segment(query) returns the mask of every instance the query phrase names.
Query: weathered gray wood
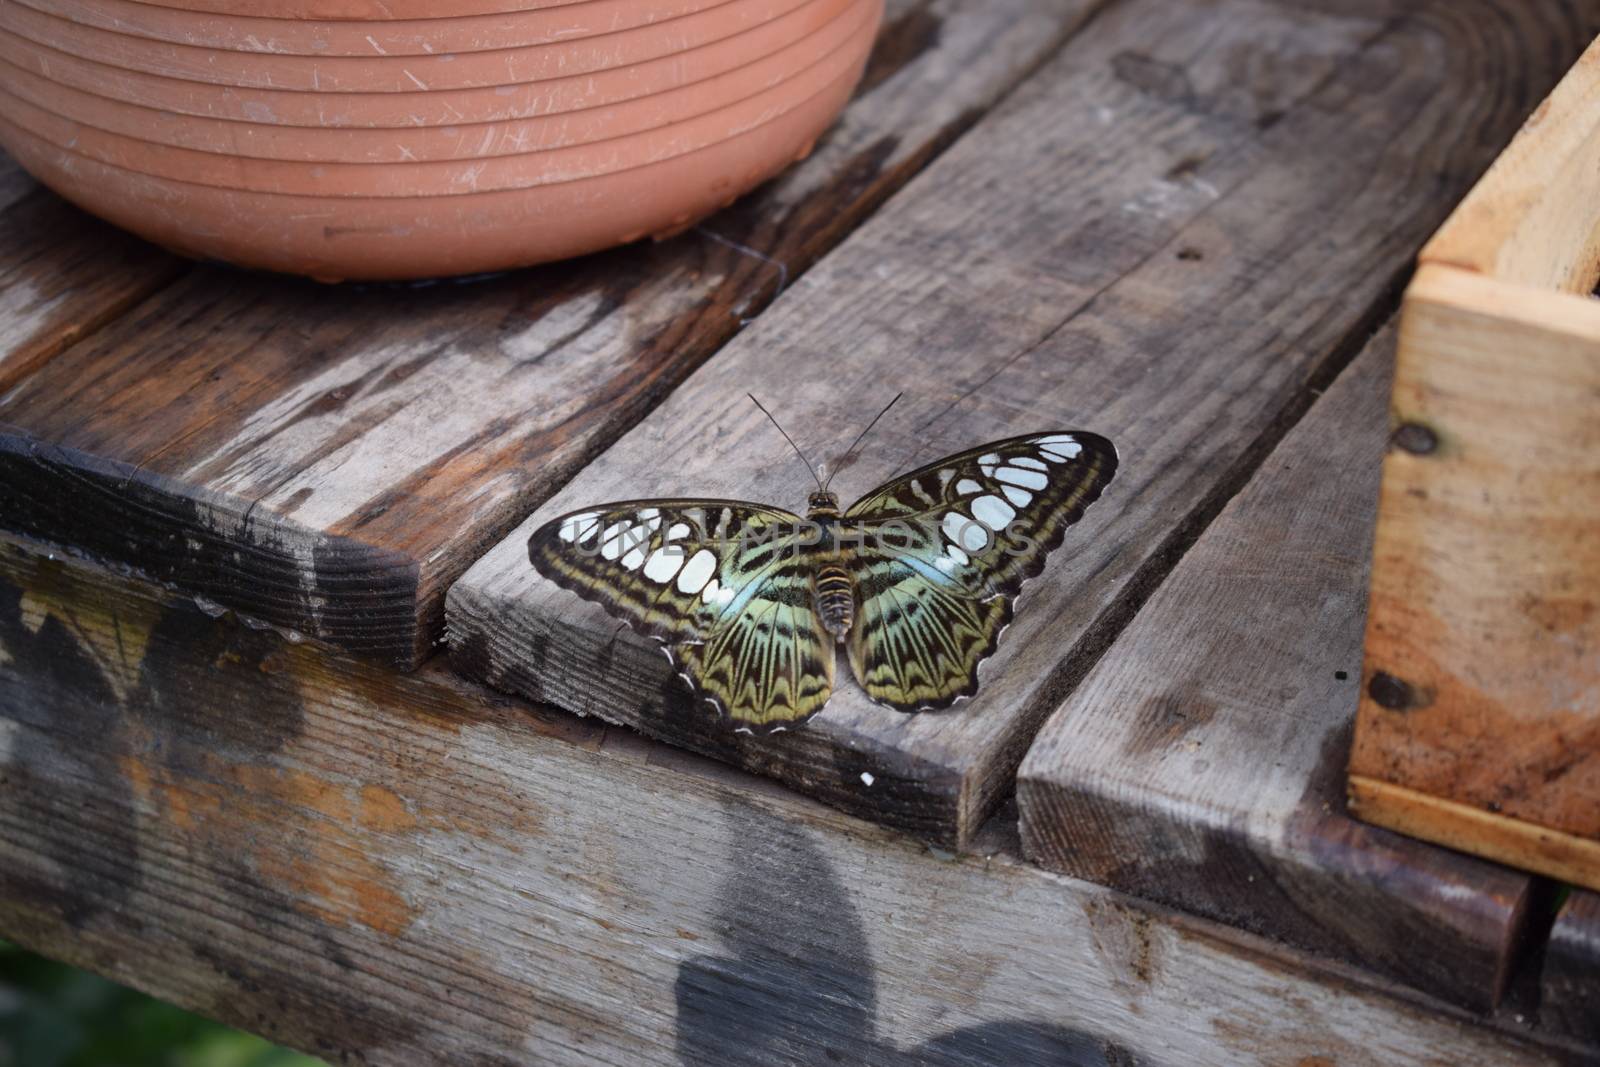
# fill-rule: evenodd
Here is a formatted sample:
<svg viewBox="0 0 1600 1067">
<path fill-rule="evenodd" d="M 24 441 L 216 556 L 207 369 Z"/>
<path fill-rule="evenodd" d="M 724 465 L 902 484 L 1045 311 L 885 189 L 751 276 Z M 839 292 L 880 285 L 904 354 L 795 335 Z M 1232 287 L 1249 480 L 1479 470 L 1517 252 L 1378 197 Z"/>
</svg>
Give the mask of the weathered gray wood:
<svg viewBox="0 0 1600 1067">
<path fill-rule="evenodd" d="M 1318 951 L 1349 959 L 1485 1011 L 1498 1000 L 1517 951 L 1530 877 L 1356 822 L 1344 812 L 1343 774 L 1355 709 L 1380 464 L 1388 437 L 1387 399 L 1396 335 L 1386 329 L 1322 397 L 1202 536 L 1038 736 L 1020 768 L 1017 788 L 1024 852 L 1038 863 Z"/>
<path fill-rule="evenodd" d="M 122 314 L 128 307 L 171 282 L 185 268 L 181 260 L 82 213 L 43 189 L 6 154 L 0 151 L 0 404 L 9 388 L 69 344 Z"/>
<path fill-rule="evenodd" d="M 1304 406 L 1308 391 L 1360 343 L 1420 244 L 1577 51 L 1583 31 L 1600 24 L 1600 7 L 1479 1 L 1468 19 L 1457 2 L 1316 4 L 1133 0 L 1105 12 L 1056 59 L 799 283 L 772 310 L 479 563 L 451 591 L 449 627 L 455 664 L 503 688 L 624 723 L 793 783 L 833 804 L 938 841 L 964 841 L 993 809 L 1032 734 L 1193 534 Z M 1075 427 L 1107 434 L 1122 448 L 1122 472 L 1043 577 L 1030 587 L 976 699 L 945 712 L 909 717 L 870 704 L 849 680 L 806 730 L 757 741 L 732 736 L 672 678 L 663 656 L 599 610 L 537 578 L 526 560 L 527 534 L 563 510 L 653 494 L 728 496 L 799 506 L 809 477 L 743 393 L 763 395 L 816 458 L 835 456 L 894 391 L 907 394 L 836 486 L 847 499 L 899 470 L 1008 433 Z"/>
<path fill-rule="evenodd" d="M 53 359 L 1 400 L 0 521 L 17 530 L 124 563 L 270 622 L 409 667 L 430 653 L 441 632 L 443 592 L 466 567 L 617 433 L 636 421 L 772 297 L 1053 50 L 1099 0 L 1036 4 L 1023 0 L 895 0 L 861 91 L 809 160 L 683 238 L 477 282 L 421 288 L 328 287 L 218 269 L 201 270 L 94 338 Z"/>
<path fill-rule="evenodd" d="M 1543 963 L 1540 1011 L 1540 1023 L 1548 1032 L 1567 1036 L 1600 1047 L 1600 894 L 1574 889 L 1558 916 L 1551 932 Z"/>
<path fill-rule="evenodd" d="M 0 935 L 341 1064 L 810 1065 L 957 1067 L 1020 1064 L 1180 1067 L 1557 1064 L 1560 1047 L 1487 1027 L 1350 971 L 1309 969 L 1288 951 L 1018 863 L 999 842 L 953 858 L 705 760 L 498 696 L 433 667 L 402 677 L 202 613 L 188 598 L 9 546 L 0 550 Z"/>
</svg>

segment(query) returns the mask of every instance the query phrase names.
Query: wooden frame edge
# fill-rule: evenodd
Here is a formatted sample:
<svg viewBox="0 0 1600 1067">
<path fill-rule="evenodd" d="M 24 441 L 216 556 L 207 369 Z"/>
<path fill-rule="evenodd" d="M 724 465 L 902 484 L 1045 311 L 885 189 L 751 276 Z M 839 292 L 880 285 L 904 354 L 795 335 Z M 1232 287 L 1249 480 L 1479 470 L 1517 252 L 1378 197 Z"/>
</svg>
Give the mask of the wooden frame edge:
<svg viewBox="0 0 1600 1067">
<path fill-rule="evenodd" d="M 1600 890 L 1600 841 L 1581 837 L 1437 797 L 1363 775 L 1351 774 L 1348 779 L 1349 812 L 1362 820 L 1407 835 L 1586 888 Z"/>
</svg>

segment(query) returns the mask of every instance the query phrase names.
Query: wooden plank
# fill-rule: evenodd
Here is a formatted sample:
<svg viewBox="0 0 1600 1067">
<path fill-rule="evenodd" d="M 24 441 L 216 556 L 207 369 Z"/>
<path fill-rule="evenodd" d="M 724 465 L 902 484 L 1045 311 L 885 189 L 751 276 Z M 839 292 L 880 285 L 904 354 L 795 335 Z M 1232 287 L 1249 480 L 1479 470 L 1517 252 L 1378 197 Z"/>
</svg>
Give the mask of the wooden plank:
<svg viewBox="0 0 1600 1067">
<path fill-rule="evenodd" d="M 1600 123 L 1600 40 L 1596 40 L 1542 105 L 1423 252 L 1422 261 L 1455 267 L 1525 285 L 1589 296 L 1600 279 Z"/>
<path fill-rule="evenodd" d="M 143 298 L 165 286 L 186 268 L 180 259 L 88 216 L 40 187 L 7 155 L 0 151 L 0 404 L 9 388 L 80 337 L 90 334 Z"/>
<path fill-rule="evenodd" d="M 1392 409 L 1397 444 L 1384 461 L 1362 692 L 1350 770 L 1361 817 L 1600 889 L 1600 617 L 1600 565 L 1588 536 L 1600 518 L 1593 488 L 1600 473 L 1600 438 L 1592 398 L 1600 387 L 1600 303 L 1570 294 L 1523 287 L 1450 267 L 1425 263 L 1408 292 Z"/>
<path fill-rule="evenodd" d="M 1348 777 L 1348 807 L 1351 814 L 1369 823 L 1513 867 L 1582 885 L 1600 882 L 1595 872 L 1600 871 L 1600 842 L 1494 813 L 1477 806 L 1445 800 L 1435 795 L 1354 773 Z"/>
<path fill-rule="evenodd" d="M 1430 247 L 1406 298 L 1392 413 L 1397 446 L 1386 459 L 1375 547 L 1361 704 L 1350 766 L 1352 799 L 1361 818 L 1600 890 L 1600 556 L 1593 537 L 1600 513 L 1600 427 L 1594 398 L 1600 391 L 1600 306 L 1592 297 L 1600 271 L 1600 207 L 1600 50 L 1597 43 Z"/>
<path fill-rule="evenodd" d="M 1095 0 L 1039 6 L 1022 0 L 896 0 L 859 95 L 809 161 L 679 240 L 475 282 L 420 288 L 331 288 L 219 270 L 202 270 L 108 331 L 60 356 L 0 400 L 0 506 L 9 527 L 125 564 L 267 621 L 409 668 L 427 655 L 440 635 L 443 593 L 460 572 L 619 431 L 633 423 L 803 270 L 1047 55 L 1094 6 Z"/>
<path fill-rule="evenodd" d="M 1517 951 L 1530 878 L 1355 822 L 1342 811 L 1343 773 L 1354 716 L 1379 469 L 1388 438 L 1387 397 L 1396 334 L 1391 327 L 1369 345 L 1221 513 L 1039 735 L 1021 766 L 1018 782 L 1023 848 L 1034 862 L 1363 965 L 1483 1011 L 1497 1003 Z"/>
<path fill-rule="evenodd" d="M 1483 1024 L 1350 970 L 1310 968 L 1288 950 L 1020 864 L 1003 839 L 961 856 L 938 853 L 712 762 L 499 696 L 434 667 L 401 676 L 201 612 L 189 598 L 8 544 L 0 556 L 0 935 L 336 1062 L 600 1065 L 861 1063 L 890 1067 L 1065 1063 L 1117 1067 L 1245 1067 L 1249 1065 L 1556 1065 L 1572 1049 Z"/>
<path fill-rule="evenodd" d="M 798 284 L 778 305 L 471 570 L 450 594 L 452 654 L 460 669 L 516 692 L 627 724 L 788 781 L 830 803 L 941 842 L 966 840 L 1005 792 L 1028 739 L 1190 538 L 1307 402 L 1307 390 L 1350 356 L 1426 236 L 1563 67 L 1600 9 L 1506 2 L 1469 28 L 1448 4 L 1290 6 L 1241 0 L 1212 3 L 1136 0 L 1105 12 L 1051 64 Z M 873 705 L 847 680 L 806 730 L 760 741 L 734 737 L 686 697 L 660 653 L 594 608 L 536 578 L 527 561 L 527 534 L 563 510 L 664 492 L 800 504 L 807 476 L 743 393 L 765 395 L 814 455 L 835 456 L 892 392 L 906 396 L 836 486 L 847 500 L 892 474 L 984 440 L 1047 428 L 1081 427 L 1111 436 L 1124 454 L 1118 479 L 1027 596 L 974 701 L 912 719 Z"/>
<path fill-rule="evenodd" d="M 1574 891 L 1565 902 L 1552 929 L 1543 962 L 1540 1009 L 1540 1024 L 1552 1033 L 1567 1035 L 1592 1045 L 1600 1046 L 1600 894 Z"/>
</svg>

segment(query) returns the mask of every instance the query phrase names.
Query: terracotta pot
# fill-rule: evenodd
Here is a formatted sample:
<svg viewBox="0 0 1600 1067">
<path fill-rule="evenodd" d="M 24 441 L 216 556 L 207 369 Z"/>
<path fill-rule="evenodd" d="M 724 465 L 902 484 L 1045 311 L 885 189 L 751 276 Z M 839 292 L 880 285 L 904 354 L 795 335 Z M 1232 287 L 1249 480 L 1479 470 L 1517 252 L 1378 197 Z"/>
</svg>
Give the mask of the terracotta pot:
<svg viewBox="0 0 1600 1067">
<path fill-rule="evenodd" d="M 39 47 L 129 71 L 234 88 L 266 88 L 323 94 L 351 92 L 425 92 L 494 87 L 589 74 L 672 56 L 722 40 L 803 8 L 826 9 L 833 0 L 736 0 L 667 22 L 547 44 L 461 53 L 402 56 L 323 57 L 250 53 L 175 45 L 98 29 L 36 10 L 13 0 L 0 3 L 0 31 Z"/>
<path fill-rule="evenodd" d="M 214 85 L 129 71 L 42 48 L 0 31 L 0 60 L 55 82 L 99 96 L 158 110 L 242 122 L 328 128 L 360 127 L 410 130 L 420 126 L 458 126 L 582 110 L 640 98 L 695 84 L 762 60 L 838 18 L 837 6 L 806 6 L 772 22 L 715 43 L 634 66 L 531 83 L 470 90 L 326 94 Z"/>
<path fill-rule="evenodd" d="M 768 92 L 830 60 L 848 59 L 850 49 L 874 14 L 867 6 L 854 2 L 824 27 L 767 57 L 711 79 L 616 104 L 530 118 L 466 125 L 407 127 L 401 139 L 393 129 L 295 127 L 182 115 L 98 96 L 44 78 L 0 60 L 0 111 L 43 138 L 84 151 L 84 136 L 118 135 L 166 146 L 253 160 L 285 160 L 316 163 L 396 163 L 488 158 L 565 148 L 618 138 L 682 122 Z M 25 104 L 84 127 L 81 132 L 56 125 L 54 134 L 27 119 Z M 117 157 L 95 156 L 116 164 Z"/>
<path fill-rule="evenodd" d="M 156 41 L 220 50 L 320 57 L 433 55 L 530 46 L 621 31 L 666 21 L 725 4 L 731 0 L 665 0 L 644 4 L 634 0 L 587 0 L 505 14 L 474 15 L 457 13 L 462 4 L 453 4 L 451 16 L 393 20 L 323 21 L 300 18 L 271 18 L 219 15 L 134 0 L 17 0 L 19 4 L 83 25 Z"/>
<path fill-rule="evenodd" d="M 296 196 L 341 197 L 430 197 L 564 183 L 654 164 L 675 156 L 691 154 L 770 122 L 845 83 L 848 89 L 859 74 L 859 61 L 847 51 L 840 51 L 773 88 L 716 110 L 661 128 L 569 147 L 521 154 L 398 164 L 288 162 L 182 149 L 113 134 L 61 118 L 0 90 L 0 113 L 15 127 L 59 149 L 127 171 L 222 189 Z"/>
<path fill-rule="evenodd" d="M 323 21 L 342 20 L 381 22 L 405 20 L 420 20 L 439 17 L 439 0 L 158 0 L 137 0 L 143 3 L 183 10 L 220 14 L 232 17 L 258 17 Z M 450 0 L 449 16 L 467 16 L 487 14 L 509 14 L 579 5 L 593 0 Z"/>
<path fill-rule="evenodd" d="M 104 60 L 131 55 L 108 36 L 143 46 L 152 42 L 90 26 L 74 38 L 69 20 L 0 1 L 0 141 L 43 181 L 95 213 L 187 254 L 326 278 L 397 279 L 500 269 L 559 258 L 681 228 L 739 195 L 803 154 L 841 108 L 861 75 L 884 0 L 735 0 L 653 24 L 645 20 L 606 39 L 629 38 L 624 55 L 653 57 L 638 64 L 508 87 L 406 92 L 362 91 L 355 63 L 370 64 L 375 80 L 389 86 L 397 57 L 347 57 L 339 92 L 219 85 L 118 68 Z M 38 31 L 38 18 L 50 19 L 59 43 L 83 54 L 102 48 L 98 61 L 41 49 L 13 32 L 19 26 Z M 118 91 L 123 85 L 181 94 L 198 113 L 166 109 Z M 288 105 L 303 125 L 238 120 L 249 105 Z M 580 66 L 602 62 L 592 39 L 541 48 L 539 63 L 561 68 L 552 48 L 571 46 Z M 577 91 L 577 83 L 597 84 L 610 74 L 618 99 L 595 99 Z M 228 63 L 304 58 L 230 51 Z M 419 108 L 430 116 L 450 114 L 454 122 L 415 126 Z M 304 122 L 336 106 L 344 124 Z M 531 0 L 524 11 L 546 15 L 563 5 Z M 70 0 L 58 10 L 87 10 L 105 0 Z M 646 92 L 628 92 L 644 68 L 653 84 Z M 261 74 L 221 64 L 249 83 Z M 685 0 L 663 0 L 662 10 L 682 11 Z M 706 19 L 687 37 L 680 32 L 690 19 Z M 706 18 L 717 11 L 731 20 L 719 28 Z M 260 1 L 277 18 L 286 5 Z M 508 97 L 526 109 L 506 116 Z M 113 0 L 120 10 L 151 5 Z"/>
<path fill-rule="evenodd" d="M 563 258 L 687 227 L 804 155 L 812 139 L 830 123 L 849 96 L 846 85 L 770 123 L 696 153 L 583 181 L 488 193 L 410 199 L 300 197 L 238 192 L 134 174 L 65 152 L 0 119 L 0 140 L 31 173 L 49 175 L 56 191 L 90 211 L 182 253 L 315 277 L 327 281 L 351 279 L 396 280 L 497 270 Z"/>
</svg>

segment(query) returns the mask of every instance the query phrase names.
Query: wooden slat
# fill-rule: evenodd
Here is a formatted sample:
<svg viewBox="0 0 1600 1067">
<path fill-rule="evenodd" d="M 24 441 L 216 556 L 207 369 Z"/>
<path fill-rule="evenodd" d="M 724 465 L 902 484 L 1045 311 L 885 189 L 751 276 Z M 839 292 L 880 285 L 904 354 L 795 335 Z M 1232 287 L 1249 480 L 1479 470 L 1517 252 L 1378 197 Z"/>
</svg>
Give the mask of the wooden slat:
<svg viewBox="0 0 1600 1067">
<path fill-rule="evenodd" d="M 1436 263 L 1424 263 L 1407 293 L 1391 415 L 1400 445 L 1385 458 L 1360 705 L 1349 769 L 1352 809 L 1369 821 L 1600 890 L 1600 549 L 1593 534 L 1600 521 L 1600 301 L 1566 292 L 1531 288 Z"/>
<path fill-rule="evenodd" d="M 477 282 L 421 288 L 332 288 L 217 270 L 200 271 L 89 342 L 65 353 L 0 400 L 0 511 L 9 527 L 124 563 L 270 622 L 408 667 L 426 655 L 439 637 L 444 591 L 462 570 L 614 435 L 637 419 L 809 264 L 1046 56 L 1095 4 L 1090 0 L 1040 6 L 1023 0 L 897 0 L 858 97 L 810 160 L 681 239 Z"/>
<path fill-rule="evenodd" d="M 183 261 L 147 243 L 90 217 L 38 186 L 10 157 L 0 152 L 0 410 L 9 389 L 72 342 L 110 322 L 140 300 L 168 284 L 186 268 Z M 0 413 L 0 431 L 8 417 Z"/>
<path fill-rule="evenodd" d="M 1563 291 L 1583 296 L 1593 294 L 1600 271 L 1600 149 L 1600 40 L 1596 40 L 1465 200 L 1424 250 L 1421 260 L 1540 289 Z"/>
<path fill-rule="evenodd" d="M 1020 864 L 1002 839 L 964 857 L 938 853 L 723 767 L 484 691 L 434 666 L 404 677 L 202 613 L 188 598 L 7 545 L 0 558 L 0 935 L 341 1064 L 668 1065 L 868 1064 L 887 1067 L 1070 1063 L 1106 1067 L 1458 1064 L 1554 1067 L 1560 1048 L 1485 1026 L 1348 970 L 1316 971 L 1286 950 Z"/>
<path fill-rule="evenodd" d="M 1359 685 L 1365 600 L 1381 460 L 1388 437 L 1387 398 L 1396 335 L 1391 327 L 1368 347 L 1221 513 L 1079 687 L 1044 726 L 1018 772 L 1023 849 L 1040 864 L 1365 965 L 1484 1011 L 1497 1001 L 1516 949 L 1530 881 L 1527 876 L 1354 822 L 1343 810 L 1343 775 Z"/>
<path fill-rule="evenodd" d="M 1321 5 L 1133 0 L 1105 12 L 1052 63 L 811 273 L 766 316 L 470 571 L 450 594 L 452 649 L 458 667 L 502 687 L 623 723 L 787 780 L 835 805 L 941 841 L 965 840 L 993 808 L 1032 733 L 1202 522 L 1256 462 L 1328 367 L 1345 361 L 1426 237 L 1572 57 L 1600 8 L 1487 1 L 1471 20 L 1454 3 Z M 730 496 L 794 506 L 803 503 L 808 477 L 743 393 L 765 395 L 809 451 L 835 456 L 894 391 L 907 395 L 836 484 L 847 500 L 898 470 L 1006 434 L 1074 426 L 1110 435 L 1123 451 L 1118 479 L 1027 596 L 974 701 L 913 719 L 873 705 L 847 680 L 806 730 L 759 741 L 734 737 L 686 697 L 660 654 L 593 607 L 535 578 L 524 545 L 532 528 L 564 510 L 657 493 Z"/>
<path fill-rule="evenodd" d="M 1562 1034 L 1600 1047 L 1600 894 L 1574 890 L 1557 916 L 1544 957 L 1540 1009 L 1540 1024 L 1553 1034 Z"/>
</svg>

